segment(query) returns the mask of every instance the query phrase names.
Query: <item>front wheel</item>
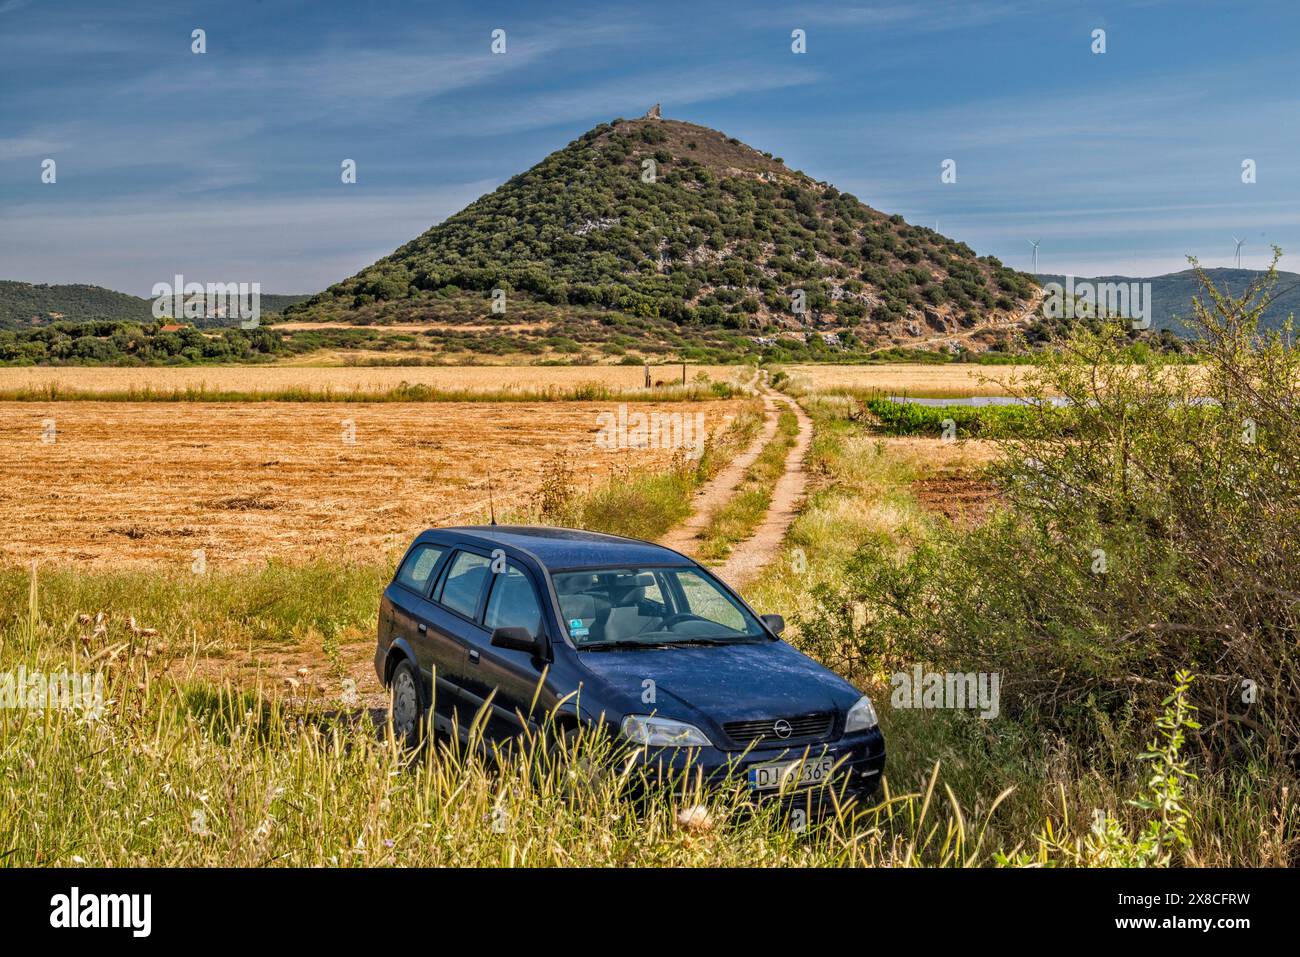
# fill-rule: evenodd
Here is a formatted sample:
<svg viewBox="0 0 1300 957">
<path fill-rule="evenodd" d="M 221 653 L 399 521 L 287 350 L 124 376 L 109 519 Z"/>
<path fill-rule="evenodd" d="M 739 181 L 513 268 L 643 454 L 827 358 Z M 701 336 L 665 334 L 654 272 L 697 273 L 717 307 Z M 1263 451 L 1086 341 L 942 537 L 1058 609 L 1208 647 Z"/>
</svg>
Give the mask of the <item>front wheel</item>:
<svg viewBox="0 0 1300 957">
<path fill-rule="evenodd" d="M 424 727 L 425 709 L 419 687 L 418 675 L 414 666 L 407 660 L 402 660 L 395 668 L 390 685 L 391 695 L 391 718 L 395 736 L 400 741 L 411 747 L 417 746 L 422 739 Z"/>
</svg>

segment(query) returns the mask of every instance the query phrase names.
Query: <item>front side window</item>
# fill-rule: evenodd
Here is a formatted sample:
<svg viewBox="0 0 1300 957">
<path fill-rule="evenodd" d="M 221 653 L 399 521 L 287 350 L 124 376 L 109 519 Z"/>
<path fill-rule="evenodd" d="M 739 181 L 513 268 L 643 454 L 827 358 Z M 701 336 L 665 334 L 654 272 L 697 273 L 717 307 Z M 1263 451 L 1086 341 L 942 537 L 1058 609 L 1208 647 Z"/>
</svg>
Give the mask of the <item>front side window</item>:
<svg viewBox="0 0 1300 957">
<path fill-rule="evenodd" d="M 535 590 L 528 576 L 513 564 L 508 564 L 505 571 L 493 576 L 492 590 L 489 597 L 485 618 L 485 626 L 489 631 L 501 627 L 522 627 L 534 638 L 540 633 L 542 616 L 541 607 Z"/>
<path fill-rule="evenodd" d="M 490 560 L 474 553 L 462 551 L 455 555 L 442 584 L 439 600 L 442 605 L 471 619 L 475 617 L 484 586 L 488 580 Z"/>
<path fill-rule="evenodd" d="M 403 563 L 397 575 L 397 582 L 422 595 L 427 595 L 430 578 L 444 550 L 440 547 L 431 545 L 419 545 L 414 548 Z"/>
<path fill-rule="evenodd" d="M 756 618 L 699 569 L 687 568 L 615 568 L 553 573 L 553 579 L 567 632 L 577 648 L 594 649 L 640 645 L 732 643 L 767 639 L 766 633 Z"/>
</svg>

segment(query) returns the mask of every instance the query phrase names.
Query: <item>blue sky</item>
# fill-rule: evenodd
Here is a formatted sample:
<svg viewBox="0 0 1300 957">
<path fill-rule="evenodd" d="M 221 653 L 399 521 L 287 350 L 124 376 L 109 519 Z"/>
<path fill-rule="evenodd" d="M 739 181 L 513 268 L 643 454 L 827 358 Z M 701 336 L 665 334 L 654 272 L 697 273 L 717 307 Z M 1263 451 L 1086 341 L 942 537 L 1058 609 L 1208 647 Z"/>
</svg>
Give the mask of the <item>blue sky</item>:
<svg viewBox="0 0 1300 957">
<path fill-rule="evenodd" d="M 1287 249 L 1284 269 L 1300 264 L 1300 3 L 1062 2 L 703 3 L 283 2 L 161 2 L 152 4 L 0 0 L 0 277 L 36 282 L 91 282 L 142 295 L 178 272 L 195 281 L 259 281 L 266 292 L 309 292 L 352 274 L 601 121 L 663 105 L 664 115 L 721 129 L 889 213 L 899 213 L 1027 270 L 1030 238 L 1042 240 L 1038 268 L 1044 272 L 1155 274 L 1183 268 L 1188 253 L 1211 265 L 1231 264 L 1234 235 L 1245 238 L 1244 265 L 1263 266 L 1270 242 Z M 345 157 L 359 165 L 356 185 L 339 182 Z M 490 53 L 491 31 L 506 30 L 506 54 Z M 193 29 L 207 31 L 207 53 L 191 53 Z M 57 183 L 41 183 L 41 162 L 57 162 Z M 806 30 L 807 53 L 792 53 L 790 33 Z M 1092 30 L 1106 30 L 1106 53 L 1091 53 Z M 945 158 L 957 163 L 956 183 L 939 181 Z M 1241 163 L 1256 162 L 1257 183 L 1241 183 Z"/>
</svg>

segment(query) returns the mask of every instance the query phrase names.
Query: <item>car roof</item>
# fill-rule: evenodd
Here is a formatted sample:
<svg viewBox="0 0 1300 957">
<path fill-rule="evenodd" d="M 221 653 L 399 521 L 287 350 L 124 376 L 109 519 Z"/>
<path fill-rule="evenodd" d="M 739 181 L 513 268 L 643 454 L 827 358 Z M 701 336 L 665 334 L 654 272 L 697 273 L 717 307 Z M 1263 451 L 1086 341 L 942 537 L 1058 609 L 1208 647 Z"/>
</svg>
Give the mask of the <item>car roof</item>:
<svg viewBox="0 0 1300 957">
<path fill-rule="evenodd" d="M 485 547 L 508 546 L 527 552 L 549 570 L 608 567 L 624 565 L 694 565 L 692 560 L 668 548 L 638 540 L 600 533 L 556 527 L 530 526 L 480 525 L 427 530 L 426 535 L 451 535 L 467 543 L 476 543 Z"/>
</svg>

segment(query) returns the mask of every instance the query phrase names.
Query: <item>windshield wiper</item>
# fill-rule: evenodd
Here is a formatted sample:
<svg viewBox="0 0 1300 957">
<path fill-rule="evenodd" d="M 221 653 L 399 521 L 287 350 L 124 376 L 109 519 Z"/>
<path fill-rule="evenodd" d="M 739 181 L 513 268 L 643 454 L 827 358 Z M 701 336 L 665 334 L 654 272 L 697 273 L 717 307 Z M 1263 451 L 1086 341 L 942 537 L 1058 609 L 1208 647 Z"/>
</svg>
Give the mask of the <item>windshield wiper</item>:
<svg viewBox="0 0 1300 957">
<path fill-rule="evenodd" d="M 755 643 L 761 640 L 762 636 L 742 636 L 732 639 L 717 639 L 700 637 L 676 640 L 641 641 L 630 639 L 594 642 L 577 646 L 581 650 L 604 650 L 634 648 L 649 648 L 658 649 L 678 647 L 688 647 L 711 646 Z"/>
<path fill-rule="evenodd" d="M 675 646 L 714 646 L 752 643 L 759 639 L 755 636 L 739 636 L 735 638 L 716 638 L 696 637 L 672 641 L 666 643 Z"/>
<path fill-rule="evenodd" d="M 655 641 L 619 640 L 612 641 L 600 641 L 576 646 L 581 650 L 608 650 L 634 648 L 661 648 L 668 647 L 671 643 Z"/>
</svg>

